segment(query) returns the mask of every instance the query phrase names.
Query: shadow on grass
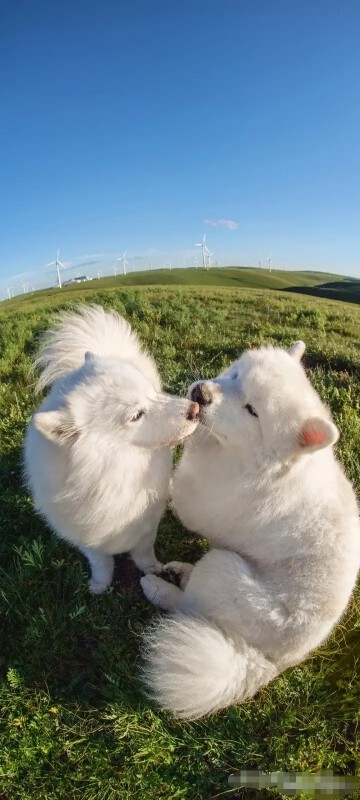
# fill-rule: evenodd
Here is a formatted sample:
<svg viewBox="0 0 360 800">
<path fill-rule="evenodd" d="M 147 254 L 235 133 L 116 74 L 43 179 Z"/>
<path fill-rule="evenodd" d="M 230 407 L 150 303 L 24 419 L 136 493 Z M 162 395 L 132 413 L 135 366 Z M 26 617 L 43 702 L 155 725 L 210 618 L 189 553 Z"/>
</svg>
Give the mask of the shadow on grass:
<svg viewBox="0 0 360 800">
<path fill-rule="evenodd" d="M 135 590 L 117 585 L 118 577 L 111 593 L 100 597 L 92 597 L 87 593 L 86 582 L 79 588 L 79 578 L 74 579 L 75 572 L 80 573 L 80 565 L 72 554 L 69 572 L 61 586 L 57 581 L 52 565 L 44 567 L 43 574 L 27 565 L 17 563 L 11 575 L 0 574 L 0 579 L 3 586 L 4 615 L 1 615 L 0 636 L 2 640 L 0 664 L 2 673 L 15 672 L 20 686 L 43 691 L 51 697 L 51 703 L 74 703 L 83 707 L 94 705 L 98 707 L 114 702 L 133 709 L 142 704 L 143 697 L 137 672 L 140 660 L 140 635 L 151 616 L 151 610 L 145 607 L 145 602 Z M 35 541 L 39 546 L 39 536 Z M 31 548 L 26 552 L 31 556 Z"/>
<path fill-rule="evenodd" d="M 339 356 L 330 358 L 323 354 L 307 352 L 303 359 L 303 363 L 306 369 L 313 369 L 319 367 L 326 372 L 343 373 L 360 377 L 360 367 L 358 366 L 352 361 Z"/>
<path fill-rule="evenodd" d="M 39 516 L 34 513 L 32 502 L 22 480 L 21 451 L 19 447 L 1 457 L 2 516 L 0 530 L 0 670 L 5 680 L 10 670 L 15 671 L 21 686 L 48 692 L 53 704 L 66 701 L 86 707 L 90 705 L 100 706 L 114 702 L 133 710 L 150 704 L 143 694 L 139 677 L 143 631 L 154 615 L 154 609 L 143 597 L 139 581 L 141 573 L 126 556 L 117 557 L 112 591 L 99 597 L 90 595 L 87 587 L 88 573 L 86 561 L 77 550 L 53 535 Z M 179 559 L 196 560 L 204 549 L 195 537 L 184 530 L 168 511 L 160 524 L 157 551 L 161 560 Z"/>
<path fill-rule="evenodd" d="M 314 286 L 293 286 L 282 289 L 287 292 L 312 296 L 326 299 L 342 301 L 343 302 L 359 304 L 360 302 L 360 282 L 357 280 L 352 281 L 348 279 L 345 280 L 325 283 Z"/>
<path fill-rule="evenodd" d="M 40 518 L 34 513 L 32 503 L 22 479 L 21 449 L 17 448 L 2 456 L 0 464 L 1 497 L 0 548 L 1 558 L 0 583 L 0 669 L 4 676 L 15 670 L 21 685 L 48 691 L 55 703 L 59 698 L 77 701 L 83 704 L 107 702 L 116 698 L 133 706 L 139 702 L 139 690 L 134 677 L 134 665 L 139 658 L 137 637 L 132 634 L 132 626 L 140 632 L 151 612 L 140 594 L 138 570 L 124 558 L 117 563 L 113 592 L 99 597 L 92 597 L 87 591 L 87 568 L 84 559 L 74 548 L 53 536 Z"/>
</svg>

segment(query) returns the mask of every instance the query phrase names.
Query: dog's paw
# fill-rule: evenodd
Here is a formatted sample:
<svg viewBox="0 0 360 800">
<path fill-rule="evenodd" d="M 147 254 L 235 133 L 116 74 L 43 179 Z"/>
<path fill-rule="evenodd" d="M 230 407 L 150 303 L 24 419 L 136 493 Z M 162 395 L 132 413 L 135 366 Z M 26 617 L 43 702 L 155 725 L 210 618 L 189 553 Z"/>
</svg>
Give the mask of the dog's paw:
<svg viewBox="0 0 360 800">
<path fill-rule="evenodd" d="M 180 588 L 184 589 L 188 582 L 194 565 L 185 562 L 173 561 L 169 562 L 162 567 L 162 572 L 166 574 L 167 578 L 174 584 Z"/>
<path fill-rule="evenodd" d="M 143 565 L 141 569 L 145 574 L 146 575 L 156 573 L 160 573 L 164 570 L 164 565 L 160 562 L 156 560 L 148 564 Z"/>
<path fill-rule="evenodd" d="M 109 589 L 110 585 L 108 582 L 97 581 L 93 578 L 91 578 L 88 583 L 88 588 L 90 593 L 96 595 L 97 595 L 101 594 L 105 592 Z"/>
<path fill-rule="evenodd" d="M 140 583 L 144 594 L 149 601 L 154 605 L 164 609 L 168 609 L 168 604 L 169 584 L 156 575 L 151 574 L 143 576 L 140 580 Z"/>
</svg>

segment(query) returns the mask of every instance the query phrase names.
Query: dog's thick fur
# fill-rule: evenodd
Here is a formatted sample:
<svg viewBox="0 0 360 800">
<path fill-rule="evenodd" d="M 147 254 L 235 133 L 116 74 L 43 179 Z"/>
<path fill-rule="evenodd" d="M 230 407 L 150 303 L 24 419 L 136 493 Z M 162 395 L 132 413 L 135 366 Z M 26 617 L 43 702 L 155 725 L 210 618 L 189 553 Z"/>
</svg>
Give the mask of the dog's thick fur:
<svg viewBox="0 0 360 800">
<path fill-rule="evenodd" d="M 339 435 L 329 413 L 310 384 L 300 363 L 305 346 L 300 341 L 287 351 L 271 347 L 248 351 L 218 378 L 190 386 L 190 395 L 201 403 L 199 428 L 185 446 L 184 454 L 174 478 L 173 505 L 183 524 L 210 540 L 213 547 L 195 566 L 170 563 L 169 570 L 180 574 L 180 588 L 150 574 L 141 579 L 144 592 L 153 603 L 176 613 L 154 624 L 147 637 L 145 680 L 160 705 L 185 718 L 196 718 L 248 698 L 285 669 L 300 662 L 327 637 L 347 605 L 356 580 L 360 559 L 360 530 L 356 497 L 334 456 L 332 447 Z"/>
<path fill-rule="evenodd" d="M 137 566 L 146 573 L 159 568 L 153 547 L 159 522 L 167 501 L 172 460 L 170 447 L 195 431 L 198 406 L 189 400 L 173 397 L 162 392 L 159 375 L 154 361 L 143 349 L 128 323 L 114 312 L 106 312 L 99 306 L 84 306 L 75 313 L 61 314 L 58 325 L 45 338 L 37 363 L 42 371 L 38 385 L 39 390 L 52 385 L 51 391 L 31 420 L 25 443 L 25 466 L 27 478 L 38 510 L 57 535 L 78 547 L 88 557 L 92 573 L 88 588 L 94 593 L 101 593 L 111 584 L 114 554 L 128 552 Z"/>
</svg>

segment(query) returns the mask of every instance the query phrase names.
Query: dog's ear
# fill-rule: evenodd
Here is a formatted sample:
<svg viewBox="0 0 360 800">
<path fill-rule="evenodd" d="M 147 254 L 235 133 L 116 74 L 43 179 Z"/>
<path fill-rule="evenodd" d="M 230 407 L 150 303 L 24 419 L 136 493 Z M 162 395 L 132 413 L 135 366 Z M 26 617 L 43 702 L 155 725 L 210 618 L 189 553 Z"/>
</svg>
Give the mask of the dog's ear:
<svg viewBox="0 0 360 800">
<path fill-rule="evenodd" d="M 298 438 L 298 444 L 303 452 L 312 452 L 335 444 L 339 436 L 339 432 L 335 425 L 332 422 L 320 417 L 309 417 L 302 426 Z"/>
<path fill-rule="evenodd" d="M 69 443 L 75 439 L 77 435 L 77 431 L 73 420 L 68 409 L 64 408 L 58 411 L 48 411 L 36 413 L 33 417 L 33 421 L 34 427 L 48 439 L 56 444 L 61 445 Z"/>
<path fill-rule="evenodd" d="M 302 341 L 298 341 L 293 344 L 290 347 L 287 352 L 293 358 L 299 362 L 300 362 L 304 354 L 306 347 L 305 343 Z"/>
</svg>

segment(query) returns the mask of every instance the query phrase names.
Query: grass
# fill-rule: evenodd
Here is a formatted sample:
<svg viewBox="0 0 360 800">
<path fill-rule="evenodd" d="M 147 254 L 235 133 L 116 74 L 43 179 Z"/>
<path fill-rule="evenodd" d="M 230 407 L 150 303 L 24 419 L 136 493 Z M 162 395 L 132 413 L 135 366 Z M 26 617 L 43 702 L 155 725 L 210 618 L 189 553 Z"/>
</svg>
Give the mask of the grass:
<svg viewBox="0 0 360 800">
<path fill-rule="evenodd" d="M 306 362 L 312 382 L 332 409 L 342 434 L 337 452 L 349 477 L 359 491 L 360 429 L 360 331 L 358 307 L 261 289 L 206 287 L 124 287 L 119 283 L 104 289 L 98 282 L 63 293 L 50 292 L 0 305 L 0 474 L 1 484 L 0 551 L 0 800 L 156 800 L 209 800 L 218 796 L 246 798 L 280 798 L 279 793 L 253 790 L 226 793 L 228 774 L 240 768 L 258 768 L 268 771 L 332 769 L 343 774 L 360 773 L 356 744 L 360 697 L 359 661 L 360 594 L 356 596 L 330 640 L 303 664 L 286 672 L 253 700 L 197 723 L 182 723 L 155 709 L 143 695 L 137 676 L 142 633 L 154 612 L 136 590 L 124 587 L 98 598 L 88 595 L 86 567 L 80 555 L 54 538 L 36 515 L 21 479 L 21 449 L 25 427 L 36 404 L 30 368 L 39 333 L 48 325 L 52 313 L 74 301 L 98 302 L 125 315 L 154 353 L 169 391 L 182 393 L 193 378 L 214 375 L 242 349 L 268 341 L 286 346 L 302 337 L 307 343 Z M 157 552 L 162 559 L 192 560 L 200 556 L 206 545 L 181 527 L 168 512 L 160 526 Z"/>
<path fill-rule="evenodd" d="M 330 273 L 303 271 L 267 270 L 255 268 L 229 268 L 212 268 L 208 271 L 192 268 L 171 270 L 167 269 L 138 272 L 131 272 L 124 276 L 109 276 L 82 284 L 81 289 L 82 296 L 107 289 L 116 289 L 148 285 L 187 286 L 191 285 L 205 287 L 215 286 L 233 288 L 257 288 L 304 292 L 321 296 L 328 296 L 332 299 L 344 299 L 349 302 L 360 302 L 360 280 L 352 279 Z M 39 299 L 44 301 L 58 294 L 58 288 L 39 290 L 32 294 L 18 295 L 6 304 L 12 307 L 38 303 Z M 63 285 L 62 296 L 77 294 L 79 290 L 79 284 Z"/>
</svg>

